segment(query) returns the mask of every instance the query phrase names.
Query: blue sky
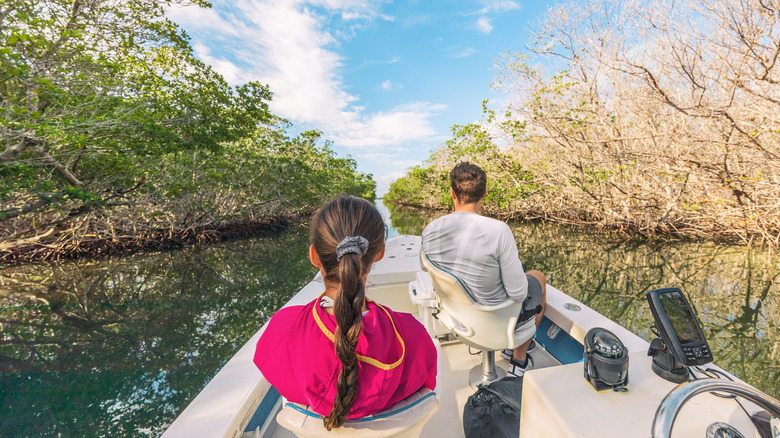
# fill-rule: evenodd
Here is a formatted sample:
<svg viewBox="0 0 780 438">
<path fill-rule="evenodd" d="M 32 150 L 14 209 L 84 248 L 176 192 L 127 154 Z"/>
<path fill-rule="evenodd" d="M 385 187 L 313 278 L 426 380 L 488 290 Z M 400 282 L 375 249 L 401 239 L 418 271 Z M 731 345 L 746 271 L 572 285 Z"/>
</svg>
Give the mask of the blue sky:
<svg viewBox="0 0 780 438">
<path fill-rule="evenodd" d="M 351 155 L 357 160 L 359 170 L 373 174 L 379 196 L 386 192 L 390 182 L 429 156 L 431 150 L 450 138 L 450 126 L 480 121 L 482 99 L 490 98 L 494 107 L 500 107 L 502 99 L 489 88 L 495 74 L 494 60 L 502 51 L 523 51 L 530 26 L 544 13 L 546 2 L 495 0 L 476 1 L 278 0 L 212 0 L 212 9 L 173 6 L 168 15 L 190 34 L 196 55 L 219 72 L 233 85 L 255 80 L 269 85 L 274 94 L 271 111 L 293 122 L 297 130 L 320 129 L 339 155 Z"/>
</svg>

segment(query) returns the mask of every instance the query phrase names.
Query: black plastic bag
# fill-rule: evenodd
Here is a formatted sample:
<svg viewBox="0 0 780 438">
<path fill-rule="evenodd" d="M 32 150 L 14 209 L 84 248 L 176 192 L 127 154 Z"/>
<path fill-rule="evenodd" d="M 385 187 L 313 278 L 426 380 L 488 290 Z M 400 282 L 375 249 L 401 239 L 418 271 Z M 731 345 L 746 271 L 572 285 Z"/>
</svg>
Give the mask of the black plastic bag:
<svg viewBox="0 0 780 438">
<path fill-rule="evenodd" d="M 519 432 L 520 412 L 521 408 L 522 378 L 509 376 L 487 385 L 480 385 L 475 393 L 469 397 L 464 407 L 463 424 L 466 438 L 518 438 Z"/>
</svg>

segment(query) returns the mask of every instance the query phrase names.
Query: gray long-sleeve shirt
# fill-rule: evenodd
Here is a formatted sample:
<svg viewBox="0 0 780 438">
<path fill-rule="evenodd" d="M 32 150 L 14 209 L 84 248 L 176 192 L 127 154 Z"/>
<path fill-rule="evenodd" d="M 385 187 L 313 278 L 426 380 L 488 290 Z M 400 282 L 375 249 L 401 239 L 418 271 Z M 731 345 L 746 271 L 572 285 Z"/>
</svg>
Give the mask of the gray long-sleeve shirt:
<svg viewBox="0 0 780 438">
<path fill-rule="evenodd" d="M 459 277 L 468 287 L 469 291 L 478 303 L 488 305 L 500 304 L 509 299 L 518 302 L 524 301 L 527 295 L 528 283 L 522 264 L 519 259 L 517 246 L 510 228 L 506 223 L 474 213 L 455 212 L 432 221 L 422 232 L 422 248 L 433 262 Z"/>
</svg>

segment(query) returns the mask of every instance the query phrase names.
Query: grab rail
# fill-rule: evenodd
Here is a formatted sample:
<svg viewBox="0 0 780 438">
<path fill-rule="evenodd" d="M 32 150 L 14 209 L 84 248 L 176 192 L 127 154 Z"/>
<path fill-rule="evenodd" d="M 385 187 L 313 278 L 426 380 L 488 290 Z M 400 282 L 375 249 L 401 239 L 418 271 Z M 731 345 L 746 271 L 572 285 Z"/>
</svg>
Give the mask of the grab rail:
<svg viewBox="0 0 780 438">
<path fill-rule="evenodd" d="M 653 438 L 670 437 L 673 425 L 680 408 L 690 399 L 700 393 L 718 391 L 724 392 L 744 397 L 767 411 L 775 417 L 780 417 L 780 401 L 749 386 L 741 383 L 718 379 L 700 379 L 690 382 L 682 383 L 668 393 L 657 409 L 652 427 L 652 434 Z"/>
</svg>

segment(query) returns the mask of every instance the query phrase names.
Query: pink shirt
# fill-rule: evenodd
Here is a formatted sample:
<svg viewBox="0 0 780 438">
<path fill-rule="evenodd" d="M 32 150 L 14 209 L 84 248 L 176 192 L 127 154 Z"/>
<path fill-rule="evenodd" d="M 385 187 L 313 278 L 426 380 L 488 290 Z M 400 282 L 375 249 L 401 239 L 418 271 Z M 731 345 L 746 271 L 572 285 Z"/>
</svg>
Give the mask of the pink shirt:
<svg viewBox="0 0 780 438">
<path fill-rule="evenodd" d="M 256 348 L 254 362 L 269 382 L 289 401 L 308 405 L 318 414 L 325 416 L 330 414 L 337 391 L 336 381 L 342 365 L 335 354 L 333 341 L 328 337 L 336 331 L 335 318 L 322 310 L 317 299 L 304 306 L 291 306 L 280 310 L 271 319 Z M 436 351 L 429 334 L 411 314 L 396 313 L 367 299 L 368 312 L 363 317 L 363 325 L 356 349 L 358 356 L 358 391 L 348 418 L 361 418 L 387 409 L 423 387 L 434 389 L 437 363 Z"/>
</svg>

